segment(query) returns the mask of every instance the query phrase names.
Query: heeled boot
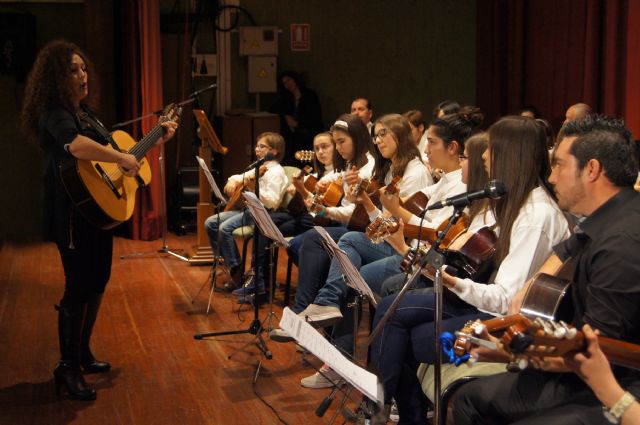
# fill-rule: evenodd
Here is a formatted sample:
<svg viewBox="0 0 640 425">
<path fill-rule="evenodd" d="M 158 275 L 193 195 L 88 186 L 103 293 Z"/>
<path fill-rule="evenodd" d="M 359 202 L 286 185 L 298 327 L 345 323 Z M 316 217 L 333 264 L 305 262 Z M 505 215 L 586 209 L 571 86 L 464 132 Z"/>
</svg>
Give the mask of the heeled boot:
<svg viewBox="0 0 640 425">
<path fill-rule="evenodd" d="M 90 346 L 90 341 L 93 329 L 95 324 L 102 300 L 103 294 L 92 294 L 87 303 L 86 313 L 84 317 L 84 322 L 82 330 L 81 343 L 81 355 L 80 362 L 82 367 L 86 373 L 103 373 L 107 372 L 111 369 L 111 365 L 108 362 L 96 360 L 91 351 Z"/>
<path fill-rule="evenodd" d="M 59 362 L 54 369 L 54 378 L 56 391 L 59 395 L 63 386 L 71 397 L 78 400 L 94 400 L 97 398 L 96 391 L 92 388 L 88 386 L 84 379 L 80 366 L 80 343 L 84 318 L 85 309 L 86 307 L 84 303 L 71 302 L 62 300 L 58 309 L 58 329 L 61 357 Z"/>
</svg>

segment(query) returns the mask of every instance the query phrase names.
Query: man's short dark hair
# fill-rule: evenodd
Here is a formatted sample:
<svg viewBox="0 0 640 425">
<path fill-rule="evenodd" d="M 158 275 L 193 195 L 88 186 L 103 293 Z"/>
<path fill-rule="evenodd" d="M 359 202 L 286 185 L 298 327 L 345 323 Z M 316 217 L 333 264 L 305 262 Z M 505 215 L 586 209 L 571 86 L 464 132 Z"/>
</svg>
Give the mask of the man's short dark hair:
<svg viewBox="0 0 640 425">
<path fill-rule="evenodd" d="M 371 100 L 365 97 L 357 97 L 353 99 L 352 103 L 358 100 L 362 100 L 365 101 L 367 109 L 372 110 L 372 105 Z"/>
<path fill-rule="evenodd" d="M 638 150 L 629 130 L 622 119 L 615 119 L 602 116 L 588 116 L 581 119 L 571 121 L 564 125 L 560 132 L 559 142 L 566 137 L 576 137 L 569 151 L 578 161 L 578 169 L 582 170 L 590 159 L 595 159 L 602 165 L 609 180 L 618 187 L 633 186 L 638 178 Z"/>
</svg>

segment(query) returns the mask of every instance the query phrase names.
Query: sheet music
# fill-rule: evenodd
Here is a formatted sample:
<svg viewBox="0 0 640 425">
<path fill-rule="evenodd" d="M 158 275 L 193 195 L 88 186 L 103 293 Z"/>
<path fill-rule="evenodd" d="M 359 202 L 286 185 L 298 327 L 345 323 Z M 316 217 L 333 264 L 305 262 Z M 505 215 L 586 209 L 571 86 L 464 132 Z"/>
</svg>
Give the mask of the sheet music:
<svg viewBox="0 0 640 425">
<path fill-rule="evenodd" d="M 196 158 L 200 166 L 203 170 L 208 181 L 214 193 L 217 198 L 227 204 L 228 200 L 224 196 L 217 185 L 207 165 L 204 160 L 200 157 L 196 155 Z"/>
<path fill-rule="evenodd" d="M 358 366 L 350 361 L 315 329 L 301 317 L 297 315 L 287 307 L 285 307 L 279 326 L 293 337 L 296 341 L 329 366 L 343 378 L 352 385 L 359 391 L 376 403 L 381 403 L 383 399 L 383 393 L 381 385 L 379 384 L 377 376 Z"/>
<path fill-rule="evenodd" d="M 258 197 L 253 192 L 245 191 L 242 194 L 246 200 L 246 204 L 249 211 L 261 231 L 263 235 L 276 242 L 283 247 L 288 247 L 289 243 L 284 238 L 278 227 L 274 223 Z"/>
<path fill-rule="evenodd" d="M 377 300 L 370 288 L 363 279 L 359 272 L 353 264 L 345 251 L 339 248 L 335 242 L 322 226 L 313 226 L 321 236 L 333 253 L 335 258 L 338 262 L 344 274 L 347 285 L 351 287 L 368 298 L 374 306 L 377 306 Z"/>
</svg>

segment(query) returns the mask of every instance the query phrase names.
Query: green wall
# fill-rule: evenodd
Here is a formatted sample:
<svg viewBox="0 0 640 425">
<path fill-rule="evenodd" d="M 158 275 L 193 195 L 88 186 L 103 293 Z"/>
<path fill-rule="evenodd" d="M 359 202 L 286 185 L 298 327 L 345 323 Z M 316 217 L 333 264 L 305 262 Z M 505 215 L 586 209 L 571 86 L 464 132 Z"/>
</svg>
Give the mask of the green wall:
<svg viewBox="0 0 640 425">
<path fill-rule="evenodd" d="M 305 76 L 309 86 L 318 93 L 323 109 L 325 125 L 330 125 L 338 115 L 348 110 L 352 98 L 359 96 L 371 97 L 376 115 L 391 112 L 403 112 L 410 109 L 430 110 L 443 99 L 455 99 L 462 103 L 475 103 L 475 31 L 476 2 L 472 0 L 351 0 L 312 0 L 308 1 L 284 0 L 242 0 L 241 5 L 250 11 L 259 25 L 274 25 L 281 28 L 278 63 L 279 70 L 296 70 Z M 233 99 L 235 107 L 255 106 L 254 96 L 247 94 L 246 58 L 236 57 L 234 61 Z M 290 23 L 311 23 L 311 52 L 291 52 L 290 47 Z M 274 96 L 262 95 L 261 105 L 265 110 Z M 237 52 L 237 34 L 233 39 L 233 52 Z"/>
</svg>

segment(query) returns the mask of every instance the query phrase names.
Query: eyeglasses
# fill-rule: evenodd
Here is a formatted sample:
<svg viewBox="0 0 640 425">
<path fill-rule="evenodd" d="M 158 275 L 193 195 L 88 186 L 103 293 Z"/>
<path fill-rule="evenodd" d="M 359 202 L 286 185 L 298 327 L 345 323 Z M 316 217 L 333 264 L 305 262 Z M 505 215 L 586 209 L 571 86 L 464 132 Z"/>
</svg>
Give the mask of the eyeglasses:
<svg viewBox="0 0 640 425">
<path fill-rule="evenodd" d="M 390 131 L 387 129 L 383 129 L 376 134 L 375 134 L 373 138 L 373 142 L 374 144 L 378 144 L 379 138 L 380 140 L 382 139 L 388 134 L 390 134 Z"/>
<path fill-rule="evenodd" d="M 256 149 L 270 149 L 272 148 L 268 145 L 264 144 L 257 144 L 256 147 Z"/>
</svg>

